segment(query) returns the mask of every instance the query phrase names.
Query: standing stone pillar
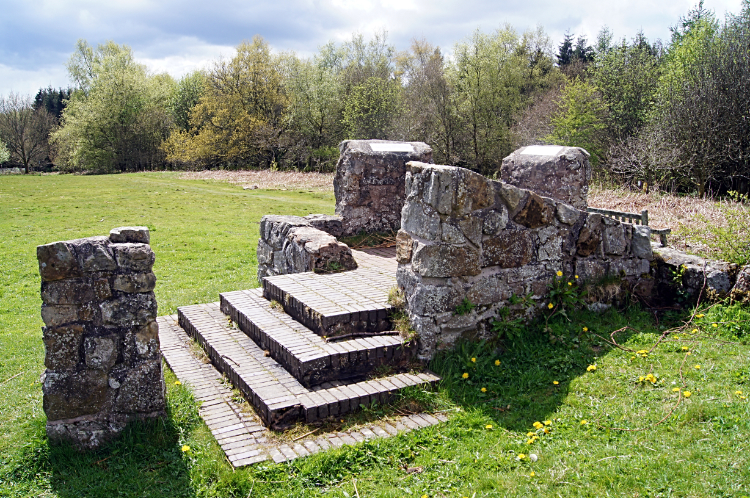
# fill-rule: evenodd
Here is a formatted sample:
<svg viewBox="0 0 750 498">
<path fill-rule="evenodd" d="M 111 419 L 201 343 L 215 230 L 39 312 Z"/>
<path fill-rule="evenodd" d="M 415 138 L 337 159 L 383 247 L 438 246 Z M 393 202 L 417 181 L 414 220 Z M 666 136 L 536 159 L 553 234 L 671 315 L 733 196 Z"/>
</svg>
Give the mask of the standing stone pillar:
<svg viewBox="0 0 750 498">
<path fill-rule="evenodd" d="M 401 224 L 401 213 L 405 200 L 405 188 L 406 162 L 413 161 L 432 163 L 432 149 L 424 142 L 402 142 L 378 140 L 347 140 L 340 144 L 340 157 L 337 164 L 334 185 L 336 204 L 336 214 L 342 218 L 343 228 L 343 235 L 355 235 L 360 232 L 369 233 L 395 231 L 399 229 Z"/>
<path fill-rule="evenodd" d="M 111 230 L 110 237 L 92 237 L 37 246 L 37 254 L 41 279 L 43 334 L 46 370 L 43 382 L 43 405 L 47 418 L 47 433 L 50 441 L 68 441 L 80 449 L 93 449 L 112 439 L 132 420 L 143 420 L 165 415 L 165 387 L 163 379 L 156 317 L 157 305 L 153 290 L 156 279 L 152 269 L 155 257 L 149 245 L 149 230 L 145 227 L 124 227 Z"/>
</svg>

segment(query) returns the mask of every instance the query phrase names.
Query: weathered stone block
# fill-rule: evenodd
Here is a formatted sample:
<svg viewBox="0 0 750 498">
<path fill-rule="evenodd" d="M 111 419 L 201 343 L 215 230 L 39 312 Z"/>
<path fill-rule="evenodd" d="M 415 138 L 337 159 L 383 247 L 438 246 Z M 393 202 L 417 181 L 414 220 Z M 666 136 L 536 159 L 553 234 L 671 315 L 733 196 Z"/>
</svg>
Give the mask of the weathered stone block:
<svg viewBox="0 0 750 498">
<path fill-rule="evenodd" d="M 150 232 L 148 227 L 140 226 L 135 226 L 133 227 L 120 227 L 112 229 L 109 236 L 110 241 L 116 243 L 137 243 L 150 244 Z"/>
<path fill-rule="evenodd" d="M 93 287 L 84 283 L 81 279 L 67 279 L 48 282 L 42 282 L 42 289 L 41 294 L 43 302 L 50 305 L 70 305 L 87 303 L 95 299 L 95 293 Z"/>
<path fill-rule="evenodd" d="M 83 325 L 77 324 L 57 328 L 49 327 L 43 327 L 43 338 L 45 346 L 45 365 L 48 369 L 60 372 L 77 370 L 76 369 L 80 360 L 79 351 L 84 331 Z"/>
<path fill-rule="evenodd" d="M 626 241 L 624 226 L 618 222 L 613 223 L 608 223 L 608 226 L 605 226 L 603 234 L 604 250 L 605 254 L 616 255 L 623 255 L 627 249 L 627 239 Z"/>
<path fill-rule="evenodd" d="M 85 239 L 80 239 L 69 242 L 75 249 L 80 267 L 85 272 L 110 272 L 116 269 L 117 265 L 113 256 L 108 238 L 104 237 L 92 237 Z"/>
<path fill-rule="evenodd" d="M 634 257 L 645 259 L 649 261 L 653 260 L 653 254 L 650 239 L 651 231 L 648 226 L 638 225 L 634 225 L 631 243 L 631 251 Z"/>
<path fill-rule="evenodd" d="M 149 322 L 156 319 L 157 307 L 157 303 L 153 292 L 146 293 L 126 294 L 114 299 L 103 302 L 100 306 L 101 310 L 102 320 L 105 325 L 121 327 L 141 327 L 145 325 Z"/>
<path fill-rule="evenodd" d="M 434 211 L 425 212 L 425 210 L 421 204 L 408 202 L 403 206 L 402 213 L 402 224 L 401 228 L 415 236 L 432 241 L 441 239 L 441 221 L 439 215 Z"/>
<path fill-rule="evenodd" d="M 85 370 L 81 372 L 59 372 L 47 371 L 42 385 L 44 394 L 43 404 L 48 420 L 64 420 L 97 413 L 105 407 L 108 389 L 107 372 L 102 370 Z"/>
<path fill-rule="evenodd" d="M 304 217 L 312 227 L 325 232 L 335 237 L 343 236 L 343 224 L 341 216 L 318 214 L 311 214 Z"/>
<path fill-rule="evenodd" d="M 159 331 L 158 325 L 156 321 L 152 321 L 139 330 L 135 335 L 135 346 L 138 356 L 143 359 L 154 359 L 158 358 L 160 354 L 158 333 Z"/>
<path fill-rule="evenodd" d="M 130 273 L 117 275 L 114 280 L 112 286 L 113 290 L 129 293 L 139 293 L 150 292 L 155 288 L 156 280 L 156 276 L 151 272 L 146 273 Z"/>
<path fill-rule="evenodd" d="M 483 242 L 483 260 L 482 267 L 497 266 L 504 268 L 519 267 L 528 264 L 534 259 L 535 249 L 533 238 L 529 231 L 523 230 L 507 230 L 494 237 L 486 238 Z"/>
<path fill-rule="evenodd" d="M 154 412 L 163 414 L 165 409 L 165 385 L 163 379 L 160 359 L 139 362 L 135 368 L 130 369 L 125 377 L 120 383 L 114 407 L 115 412 L 149 414 Z"/>
<path fill-rule="evenodd" d="M 396 258 L 398 263 L 408 263 L 411 261 L 413 246 L 413 240 L 409 234 L 403 230 L 399 230 L 396 237 Z"/>
<path fill-rule="evenodd" d="M 475 275 L 481 272 L 481 255 L 478 249 L 467 246 L 458 246 L 446 244 L 421 245 L 414 253 L 412 260 L 412 269 L 424 277 L 448 277 L 470 275 Z"/>
<path fill-rule="evenodd" d="M 482 233 L 486 235 L 493 236 L 497 235 L 506 228 L 508 221 L 508 212 L 505 206 L 501 205 L 493 209 L 480 212 L 476 215 L 483 220 L 482 227 Z"/>
<path fill-rule="evenodd" d="M 533 191 L 543 196 L 560 200 L 584 211 L 587 206 L 588 187 L 591 177 L 591 168 L 589 160 L 589 155 L 584 149 L 573 147 L 549 146 L 529 146 L 517 150 L 502 160 L 501 177 L 504 182 Z"/>
<path fill-rule="evenodd" d="M 405 197 L 406 162 L 413 161 L 432 162 L 432 148 L 421 142 L 396 142 L 377 140 L 350 140 L 340 143 L 340 157 L 337 165 L 334 186 L 336 201 L 336 214 L 342 217 L 344 235 L 353 235 L 360 232 L 394 231 L 400 228 L 401 220 L 401 211 Z"/>
<path fill-rule="evenodd" d="M 600 247 L 603 227 L 602 216 L 598 214 L 588 215 L 587 220 L 579 235 L 577 246 L 577 252 L 578 256 L 587 257 L 596 253 Z"/>
<path fill-rule="evenodd" d="M 547 225 L 553 220 L 554 211 L 543 199 L 534 193 L 530 193 L 527 197 L 525 205 L 514 218 L 515 222 L 532 229 Z"/>
<path fill-rule="evenodd" d="M 145 244 L 126 243 L 112 245 L 117 263 L 120 268 L 124 270 L 138 272 L 150 272 L 155 260 L 155 256 L 149 245 Z"/>
<path fill-rule="evenodd" d="M 64 242 L 53 242 L 55 243 L 37 246 L 37 256 L 39 263 L 39 270 L 43 281 L 51 281 L 69 278 L 81 277 L 81 271 L 76 258 L 70 246 Z"/>
<path fill-rule="evenodd" d="M 79 321 L 79 312 L 82 308 L 77 305 L 50 305 L 42 304 L 41 317 L 47 327 L 57 327 L 74 322 Z"/>
<path fill-rule="evenodd" d="M 108 371 L 115 363 L 117 359 L 119 350 L 119 339 L 117 334 L 108 334 L 110 335 L 99 337 L 87 337 L 84 341 L 84 353 L 86 366 L 91 369 L 102 370 Z"/>
<path fill-rule="evenodd" d="M 582 211 L 575 208 L 564 203 L 558 202 L 556 208 L 556 215 L 558 220 L 563 223 L 568 225 L 572 225 L 576 223 L 582 215 Z"/>
</svg>

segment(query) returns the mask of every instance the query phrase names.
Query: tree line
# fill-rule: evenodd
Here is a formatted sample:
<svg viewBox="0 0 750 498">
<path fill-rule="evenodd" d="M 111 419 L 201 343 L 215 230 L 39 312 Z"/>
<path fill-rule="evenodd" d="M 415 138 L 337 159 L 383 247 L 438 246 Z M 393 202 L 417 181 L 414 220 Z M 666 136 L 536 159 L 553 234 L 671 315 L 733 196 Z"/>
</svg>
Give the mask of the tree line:
<svg viewBox="0 0 750 498">
<path fill-rule="evenodd" d="M 586 147 L 599 176 L 617 181 L 644 182 L 686 191 L 748 190 L 750 123 L 750 0 L 744 0 L 742 12 L 720 20 L 700 3 L 671 28 L 670 42 L 650 41 L 642 34 L 616 42 L 605 26 L 592 44 L 569 33 L 556 48 L 541 28 L 520 33 L 506 25 L 489 34 L 478 30 L 465 40 L 455 44 L 449 58 L 426 40 L 414 40 L 408 50 L 398 52 L 381 32 L 368 39 L 356 34 L 345 43 L 327 43 L 310 58 L 274 51 L 260 36 L 239 44 L 234 58 L 216 61 L 209 70 L 196 71 L 176 80 L 165 74 L 153 74 L 134 59 L 131 48 L 110 42 L 94 47 L 80 40 L 67 66 L 74 88 L 70 90 L 41 90 L 34 100 L 14 95 L 0 99 L 0 155 L 28 168 L 50 159 L 60 171 L 105 173 L 156 169 L 263 168 L 331 171 L 338 157 L 338 143 L 345 139 L 381 139 L 423 141 L 432 146 L 436 162 L 463 166 L 490 176 L 497 173 L 503 157 L 522 145 L 550 143 Z M 27 145 L 36 140 L 42 144 L 34 150 Z"/>
</svg>

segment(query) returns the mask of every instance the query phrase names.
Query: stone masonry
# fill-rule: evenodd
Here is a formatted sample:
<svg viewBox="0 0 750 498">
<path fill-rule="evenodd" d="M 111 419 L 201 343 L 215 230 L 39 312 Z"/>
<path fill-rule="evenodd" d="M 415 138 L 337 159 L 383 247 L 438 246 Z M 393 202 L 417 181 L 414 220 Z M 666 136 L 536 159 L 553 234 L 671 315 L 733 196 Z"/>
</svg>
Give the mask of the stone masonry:
<svg viewBox="0 0 750 498">
<path fill-rule="evenodd" d="M 563 201 L 580 210 L 585 210 L 587 206 L 587 197 L 591 173 L 591 169 L 588 152 L 581 148 L 575 147 L 553 146 L 543 146 L 535 145 L 518 149 L 502 160 L 501 179 L 505 183 L 533 191 L 540 195 Z"/>
<path fill-rule="evenodd" d="M 432 162 L 432 149 L 423 142 L 398 142 L 378 140 L 351 140 L 340 143 L 340 157 L 337 165 L 334 186 L 336 201 L 336 214 L 343 218 L 343 235 L 355 235 L 361 232 L 368 233 L 394 231 L 399 229 L 401 222 L 401 209 L 404 203 L 404 181 L 407 161 Z"/>
<path fill-rule="evenodd" d="M 47 418 L 47 434 L 51 441 L 67 440 L 80 449 L 97 448 L 119 434 L 130 421 L 165 416 L 165 388 L 163 379 L 156 317 L 157 305 L 153 291 L 156 279 L 152 269 L 155 257 L 149 245 L 149 230 L 144 227 L 124 227 L 112 230 L 109 237 L 94 237 L 48 244 L 37 247 L 41 285 L 43 331 L 46 370 L 43 381 L 43 405 Z"/>
<path fill-rule="evenodd" d="M 540 311 L 544 307 L 549 285 L 560 270 L 568 280 L 577 275 L 583 280 L 597 279 L 609 275 L 619 275 L 628 281 L 634 293 L 648 296 L 653 286 L 649 265 L 653 257 L 648 226 L 635 226 L 577 209 L 569 204 L 498 181 L 494 181 L 462 168 L 409 162 L 406 177 L 406 201 L 402 211 L 402 226 L 397 236 L 398 285 L 405 293 L 407 310 L 412 324 L 420 339 L 420 358 L 431 359 L 439 348 L 449 347 L 461 336 L 487 333 L 489 323 L 501 307 L 509 306 L 518 313 L 529 315 Z M 531 293 L 533 304 L 524 309 L 511 307 L 508 300 L 514 295 L 522 297 Z M 466 298 L 477 307 L 468 313 L 457 316 L 455 309 Z"/>
<path fill-rule="evenodd" d="M 330 232 L 337 234 L 341 232 L 341 221 L 339 217 L 315 214 L 306 217 L 267 215 L 262 218 L 260 224 L 260 236 L 257 249 L 258 270 L 257 277 L 260 282 L 266 276 L 314 271 L 325 272 L 357 269 L 357 265 L 348 246 L 338 241 Z"/>
</svg>

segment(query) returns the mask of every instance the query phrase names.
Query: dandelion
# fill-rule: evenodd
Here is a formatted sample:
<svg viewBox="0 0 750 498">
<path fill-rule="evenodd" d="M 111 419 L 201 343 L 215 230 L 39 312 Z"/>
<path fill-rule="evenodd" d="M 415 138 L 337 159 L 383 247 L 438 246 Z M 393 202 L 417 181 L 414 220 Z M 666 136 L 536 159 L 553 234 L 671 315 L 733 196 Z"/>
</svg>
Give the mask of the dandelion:
<svg viewBox="0 0 750 498">
<path fill-rule="evenodd" d="M 694 329 L 690 332 L 693 334 L 694 334 L 698 333 L 698 329 Z"/>
<path fill-rule="evenodd" d="M 543 430 L 545 434 L 549 434 L 550 432 L 549 428 L 545 427 Z"/>
<path fill-rule="evenodd" d="M 516 460 L 524 460 L 526 457 L 527 456 L 523 453 L 519 453 L 516 458 L 518 459 Z"/>
<path fill-rule="evenodd" d="M 594 364 L 587 366 L 587 371 L 589 372 L 596 371 L 597 367 L 595 364 Z"/>
<path fill-rule="evenodd" d="M 535 475 L 536 475 L 534 471 L 533 471 L 528 475 L 531 477 L 535 477 Z"/>
<path fill-rule="evenodd" d="M 680 388 L 678 387 L 676 387 L 671 390 L 674 392 L 679 392 L 680 390 Z"/>
<path fill-rule="evenodd" d="M 568 282 L 568 286 L 572 286 L 572 282 Z"/>
<path fill-rule="evenodd" d="M 535 435 L 535 433 L 533 432 L 528 432 L 527 434 L 527 438 L 528 436 L 529 438 Z"/>
<path fill-rule="evenodd" d="M 552 425 L 551 424 L 551 420 L 546 420 L 542 422 L 546 426 Z"/>
<path fill-rule="evenodd" d="M 702 367 L 700 365 L 696 365 L 693 367 L 697 370 L 698 370 Z"/>
<path fill-rule="evenodd" d="M 173 383 L 176 385 L 181 385 L 181 382 L 178 380 Z"/>
<path fill-rule="evenodd" d="M 487 391 L 486 387 L 482 387 L 481 390 L 482 393 L 486 393 Z"/>
<path fill-rule="evenodd" d="M 462 374 L 462 378 L 464 379 L 468 379 L 469 378 L 469 374 L 466 372 Z"/>
<path fill-rule="evenodd" d="M 580 421 L 580 425 L 587 425 L 588 423 L 589 422 L 585 419 L 584 419 Z"/>
<path fill-rule="evenodd" d="M 183 453 L 187 453 L 191 451 L 191 448 L 187 445 L 183 445 L 181 449 L 181 450 Z"/>
<path fill-rule="evenodd" d="M 559 385 L 559 382 L 557 381 L 553 381 L 553 385 Z"/>
<path fill-rule="evenodd" d="M 558 277 L 562 277 L 563 276 L 563 272 L 558 270 L 556 274 L 557 274 Z"/>
<path fill-rule="evenodd" d="M 493 428 L 493 425 L 492 424 L 488 424 L 484 427 L 489 430 Z"/>
<path fill-rule="evenodd" d="M 648 354 L 648 350 L 640 350 L 636 352 L 636 355 L 639 356 L 646 357 Z"/>
<path fill-rule="evenodd" d="M 712 323 L 712 327 L 716 328 L 718 327 L 718 323 Z"/>
<path fill-rule="evenodd" d="M 533 438 L 531 439 L 529 439 L 526 444 L 529 445 L 533 444 L 536 441 Z"/>
<path fill-rule="evenodd" d="M 575 279 L 579 279 L 579 276 L 577 275 L 575 275 Z"/>
<path fill-rule="evenodd" d="M 494 364 L 496 365 L 494 366 L 499 366 L 501 364 L 500 360 L 495 360 Z"/>
<path fill-rule="evenodd" d="M 736 390 L 738 391 L 735 391 L 735 395 L 741 396 L 743 393 L 744 392 L 740 390 Z"/>
<path fill-rule="evenodd" d="M 684 345 L 681 349 L 683 350 L 681 351 L 689 351 L 689 347 L 685 346 Z"/>
<path fill-rule="evenodd" d="M 702 314 L 698 314 L 697 313 L 696 318 L 702 318 L 706 315 Z"/>
<path fill-rule="evenodd" d="M 639 376 L 638 381 L 639 382 L 643 382 L 644 379 L 646 379 L 642 376 Z"/>
<path fill-rule="evenodd" d="M 656 383 L 657 379 L 656 378 L 653 374 L 649 373 L 644 378 L 644 380 L 651 382 L 652 384 Z"/>
<path fill-rule="evenodd" d="M 582 328 L 583 332 L 588 332 L 589 328 L 588 330 L 588 327 L 585 326 Z"/>
<path fill-rule="evenodd" d="M 550 309 L 553 309 L 554 307 L 553 303 L 549 303 L 547 307 Z"/>
<path fill-rule="evenodd" d="M 683 393 L 682 393 L 685 398 L 689 398 L 691 395 L 692 394 L 691 391 L 683 391 Z"/>
<path fill-rule="evenodd" d="M 476 363 L 476 358 L 474 357 L 472 357 L 471 360 L 472 363 Z"/>
<path fill-rule="evenodd" d="M 528 456 L 530 461 L 532 462 L 536 462 L 538 460 L 538 456 L 535 454 L 529 454 Z"/>
<path fill-rule="evenodd" d="M 429 498 L 428 495 L 424 494 L 426 495 L 422 495 L 421 498 Z"/>
<path fill-rule="evenodd" d="M 537 421 L 532 424 L 534 428 L 539 429 L 541 429 L 543 426 L 543 424 Z"/>
</svg>

